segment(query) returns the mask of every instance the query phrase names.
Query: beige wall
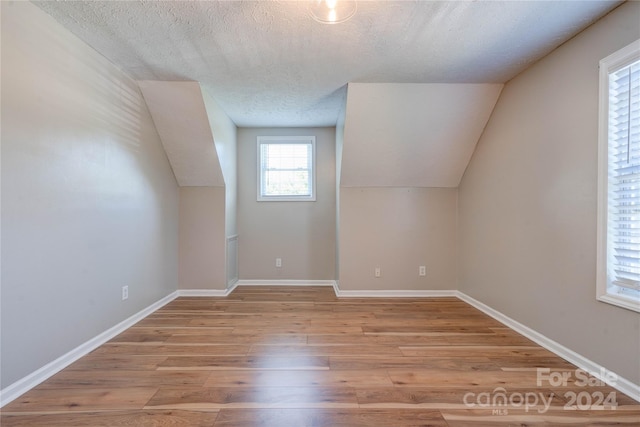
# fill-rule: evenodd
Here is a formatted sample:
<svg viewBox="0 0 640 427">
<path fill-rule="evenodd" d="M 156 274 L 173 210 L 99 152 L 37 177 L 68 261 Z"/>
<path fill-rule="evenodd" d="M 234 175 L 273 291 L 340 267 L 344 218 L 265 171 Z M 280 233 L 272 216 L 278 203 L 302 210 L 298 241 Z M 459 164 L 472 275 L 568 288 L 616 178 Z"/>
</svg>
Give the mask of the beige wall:
<svg viewBox="0 0 640 427">
<path fill-rule="evenodd" d="M 503 84 L 389 83 L 349 83 L 345 108 L 346 120 L 344 128 L 344 140 L 340 185 L 352 187 L 393 187 L 456 188 L 499 96 Z"/>
<path fill-rule="evenodd" d="M 335 147 L 336 167 L 336 195 L 336 208 L 335 212 L 336 220 L 336 237 L 335 260 L 335 279 L 338 280 L 340 275 L 340 261 L 339 263 L 340 249 L 339 243 L 340 239 L 340 180 L 342 165 L 342 159 L 344 143 L 345 122 L 346 116 L 346 98 L 345 100 L 345 104 L 343 105 L 337 120 L 335 137 L 336 143 Z"/>
<path fill-rule="evenodd" d="M 226 243 L 224 226 L 225 222 L 225 187 L 180 187 L 179 254 L 179 289 L 227 289 L 226 277 L 225 248 Z"/>
<path fill-rule="evenodd" d="M 238 190 L 239 276 L 241 280 L 333 280 L 335 276 L 335 225 L 336 221 L 335 136 L 335 128 L 239 128 L 238 133 Z M 317 200 L 313 202 L 257 202 L 257 150 L 256 146 L 257 136 L 316 136 L 316 156 Z M 275 268 L 276 257 L 282 258 L 282 268 Z"/>
<path fill-rule="evenodd" d="M 214 266 L 206 261 L 211 257 L 220 253 L 220 244 L 223 249 L 222 258 L 216 258 L 215 265 L 217 279 L 211 283 L 217 289 L 220 285 L 220 276 L 224 274 L 225 288 L 233 285 L 237 280 L 237 236 L 238 232 L 237 219 L 238 204 L 237 199 L 238 190 L 237 165 L 237 128 L 235 124 L 210 94 L 203 87 L 202 92 L 205 105 L 224 179 L 224 199 L 218 202 L 224 206 L 224 221 L 220 220 L 219 216 L 213 215 L 198 218 L 199 229 L 189 226 L 192 232 L 189 238 L 194 248 L 203 245 L 212 245 L 213 242 L 198 242 L 199 236 L 218 236 L 215 244 L 216 250 L 203 258 L 202 268 L 210 269 Z M 193 278 L 188 279 L 182 276 L 185 280 L 180 282 L 181 287 L 194 288 L 187 283 L 194 283 Z M 208 195 L 213 191 L 191 190 L 195 193 L 201 194 L 211 201 Z M 219 270 L 220 259 L 225 259 L 223 270 Z M 181 265 L 189 265 L 192 261 L 182 260 Z M 227 238 L 232 238 L 232 243 L 227 247 Z M 224 232 L 219 230 L 224 224 Z M 209 210 L 215 208 L 210 205 Z M 207 203 L 204 199 L 201 203 Z M 200 284 L 197 288 L 202 288 Z"/>
<path fill-rule="evenodd" d="M 203 88 L 202 93 L 218 156 L 223 175 L 226 192 L 225 199 L 225 233 L 227 237 L 232 236 L 237 234 L 237 128 L 235 124 L 209 93 Z"/>
<path fill-rule="evenodd" d="M 339 243 L 340 265 L 339 286 L 341 290 L 432 290 L 456 288 L 456 231 L 457 189 L 421 188 L 362 188 L 340 187 L 340 239 Z M 418 276 L 418 268 L 422 265 L 427 267 L 427 275 L 423 277 Z M 375 267 L 381 267 L 381 278 L 374 278 Z"/>
<path fill-rule="evenodd" d="M 2 183 L 1 358 L 1 387 L 6 387 L 174 291 L 177 285 L 178 234 L 178 188 L 154 126 L 136 83 L 29 2 L 1 2 L 2 100 Z M 121 288 L 129 285 L 129 300 L 121 301 Z"/>
<path fill-rule="evenodd" d="M 640 384 L 640 314 L 596 301 L 596 205 L 598 98 L 598 61 L 640 37 L 640 3 L 630 2 L 622 6 L 507 84 L 464 176 L 459 190 L 460 218 L 460 290 L 537 331 L 636 383 Z"/>
</svg>

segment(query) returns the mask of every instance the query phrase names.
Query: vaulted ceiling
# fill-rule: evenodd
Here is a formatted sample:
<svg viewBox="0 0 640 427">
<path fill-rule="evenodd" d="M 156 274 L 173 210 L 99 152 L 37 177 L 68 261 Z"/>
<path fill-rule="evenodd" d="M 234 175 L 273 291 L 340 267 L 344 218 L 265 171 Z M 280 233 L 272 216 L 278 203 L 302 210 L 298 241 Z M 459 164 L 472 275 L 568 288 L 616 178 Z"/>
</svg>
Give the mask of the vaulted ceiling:
<svg viewBox="0 0 640 427">
<path fill-rule="evenodd" d="M 210 122 L 204 98 L 199 83 L 193 82 L 140 81 L 138 83 L 150 112 L 177 181 L 180 186 L 224 186 L 224 179 L 220 161 L 216 150 L 212 126 Z"/>
<path fill-rule="evenodd" d="M 45 1 L 35 4 L 138 81 L 180 186 L 225 186 L 224 166 L 236 159 L 225 159 L 221 135 L 226 135 L 227 123 L 248 127 L 298 127 L 337 126 L 340 186 L 457 187 L 502 89 L 504 83 L 621 3 L 617 1 L 421 1 L 409 0 L 357 1 L 357 14 L 345 23 L 326 25 L 313 20 L 308 7 L 319 0 L 260 1 Z"/>
<path fill-rule="evenodd" d="M 358 187 L 457 187 L 496 103 L 502 88 L 501 84 L 415 84 L 349 83 L 344 128 L 340 185 Z"/>
<path fill-rule="evenodd" d="M 346 84 L 350 82 L 381 83 L 503 83 L 621 3 L 614 1 L 359 1 L 356 15 L 349 21 L 336 25 L 325 25 L 312 20 L 308 13 L 309 0 L 289 1 L 47 1 L 35 3 L 74 33 L 137 80 L 198 81 L 238 126 L 334 126 L 344 102 Z"/>
</svg>

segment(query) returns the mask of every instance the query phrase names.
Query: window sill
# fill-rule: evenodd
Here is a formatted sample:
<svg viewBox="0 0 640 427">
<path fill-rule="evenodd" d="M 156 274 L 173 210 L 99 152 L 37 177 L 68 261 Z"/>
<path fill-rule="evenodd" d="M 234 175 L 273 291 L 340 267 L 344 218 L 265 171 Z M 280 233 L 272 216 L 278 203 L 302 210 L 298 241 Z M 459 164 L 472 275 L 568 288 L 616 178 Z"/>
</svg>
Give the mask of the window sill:
<svg viewBox="0 0 640 427">
<path fill-rule="evenodd" d="M 622 296 L 607 294 L 597 296 L 598 301 L 618 306 L 636 312 L 640 312 L 640 301 L 631 298 L 627 298 Z"/>
<path fill-rule="evenodd" d="M 259 196 L 257 199 L 258 202 L 315 202 L 317 198 L 313 197 L 304 196 L 298 197 L 274 196 L 268 197 L 270 196 Z"/>
</svg>

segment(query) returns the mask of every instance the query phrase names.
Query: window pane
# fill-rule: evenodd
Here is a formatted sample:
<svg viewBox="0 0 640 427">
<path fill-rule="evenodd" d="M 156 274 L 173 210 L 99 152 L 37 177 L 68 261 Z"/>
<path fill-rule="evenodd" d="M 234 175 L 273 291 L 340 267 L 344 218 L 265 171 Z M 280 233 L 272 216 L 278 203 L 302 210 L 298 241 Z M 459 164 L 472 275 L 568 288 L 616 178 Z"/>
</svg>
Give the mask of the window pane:
<svg viewBox="0 0 640 427">
<path fill-rule="evenodd" d="M 260 184 L 259 197 L 297 197 L 313 199 L 313 142 L 308 142 L 314 137 L 301 137 L 299 142 L 280 142 L 268 143 L 259 141 L 259 152 L 260 156 L 259 163 Z"/>
<path fill-rule="evenodd" d="M 263 164 L 265 168 L 269 170 L 276 169 L 309 169 L 310 153 L 310 144 L 263 144 L 263 154 L 265 161 Z"/>
<path fill-rule="evenodd" d="M 609 106 L 608 129 L 609 161 L 608 216 L 609 220 L 607 237 L 608 243 L 608 286 L 611 292 L 617 293 L 624 292 L 631 295 L 640 288 L 640 61 L 609 74 Z"/>
<path fill-rule="evenodd" d="M 309 184 L 309 175 L 308 171 L 265 171 L 265 190 L 264 194 L 268 196 L 289 195 L 311 195 Z"/>
</svg>

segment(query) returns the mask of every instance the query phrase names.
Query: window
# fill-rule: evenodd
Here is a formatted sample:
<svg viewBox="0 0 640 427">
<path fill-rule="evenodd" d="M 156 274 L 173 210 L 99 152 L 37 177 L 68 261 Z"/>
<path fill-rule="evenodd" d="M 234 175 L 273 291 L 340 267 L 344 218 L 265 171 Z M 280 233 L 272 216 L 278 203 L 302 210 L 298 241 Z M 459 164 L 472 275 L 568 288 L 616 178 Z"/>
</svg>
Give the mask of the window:
<svg viewBox="0 0 640 427">
<path fill-rule="evenodd" d="M 600 118 L 599 141 L 598 230 L 597 298 L 602 301 L 640 312 L 640 39 L 621 50 L 600 61 Z"/>
<path fill-rule="evenodd" d="M 315 136 L 289 137 L 273 137 L 259 136 L 257 140 L 258 158 L 258 201 L 315 201 Z"/>
</svg>

